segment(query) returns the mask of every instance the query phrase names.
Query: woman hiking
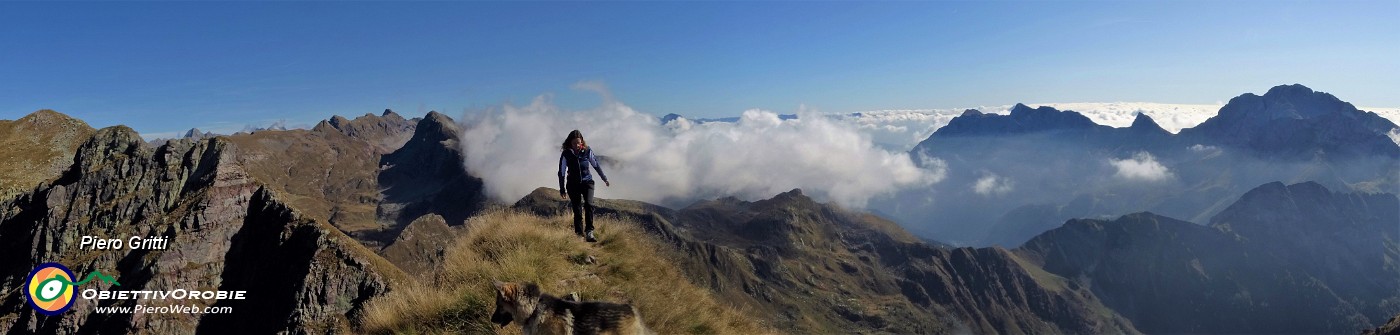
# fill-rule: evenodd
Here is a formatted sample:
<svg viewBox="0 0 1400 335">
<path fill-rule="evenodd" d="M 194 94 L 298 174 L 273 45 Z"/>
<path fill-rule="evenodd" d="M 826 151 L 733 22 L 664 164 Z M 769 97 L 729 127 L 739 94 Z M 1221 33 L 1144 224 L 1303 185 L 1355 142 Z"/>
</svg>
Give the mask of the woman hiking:
<svg viewBox="0 0 1400 335">
<path fill-rule="evenodd" d="M 574 228 L 576 235 L 583 236 L 589 242 L 596 242 L 593 221 L 593 207 L 594 181 L 589 170 L 589 166 L 596 170 L 606 186 L 610 186 L 610 182 L 601 168 L 596 157 L 588 146 L 579 130 L 573 130 L 568 135 L 563 143 L 558 172 L 561 196 L 569 199 L 573 213 Z"/>
</svg>

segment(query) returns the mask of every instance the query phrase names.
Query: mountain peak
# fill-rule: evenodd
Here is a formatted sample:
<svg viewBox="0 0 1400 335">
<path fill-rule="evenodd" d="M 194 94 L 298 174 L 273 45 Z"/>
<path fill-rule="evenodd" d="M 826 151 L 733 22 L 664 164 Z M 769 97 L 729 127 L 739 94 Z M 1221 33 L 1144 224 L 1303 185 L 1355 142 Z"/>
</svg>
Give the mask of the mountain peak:
<svg viewBox="0 0 1400 335">
<path fill-rule="evenodd" d="M 76 126 L 80 126 L 83 128 L 91 128 L 85 122 L 62 113 L 49 109 L 41 109 L 18 119 L 17 121 L 22 121 L 27 123 L 40 124 L 60 124 Z"/>
<path fill-rule="evenodd" d="M 192 128 L 184 134 L 182 138 L 187 139 L 195 139 L 195 140 L 213 137 L 217 136 L 217 134 L 210 132 L 202 131 L 197 128 Z"/>
<path fill-rule="evenodd" d="M 124 125 L 118 125 L 99 129 L 84 143 L 80 146 L 74 157 L 76 170 L 70 170 L 69 173 L 83 174 L 93 171 L 104 164 L 103 162 L 119 157 L 132 156 L 142 156 L 137 153 L 146 147 L 146 143 L 135 130 Z"/>
<path fill-rule="evenodd" d="M 1163 128 L 1150 117 L 1144 113 L 1138 112 L 1129 128 L 1130 129 L 1157 133 L 1155 132 L 1167 133 L 1167 131 Z"/>
<path fill-rule="evenodd" d="M 338 115 L 334 115 L 329 121 L 329 124 L 333 127 L 337 129 L 343 129 L 346 125 L 350 123 L 350 120 L 342 116 Z"/>
<path fill-rule="evenodd" d="M 434 120 L 434 122 L 445 123 L 455 123 L 455 120 L 448 116 L 444 114 L 434 111 L 430 111 L 426 116 L 425 114 L 424 120 Z"/>
<path fill-rule="evenodd" d="M 419 123 L 412 140 L 417 140 L 420 138 L 430 138 L 439 141 L 451 139 L 457 139 L 460 135 L 461 129 L 452 118 L 435 111 L 430 111 Z M 428 136 L 431 134 L 437 134 L 433 136 Z"/>
<path fill-rule="evenodd" d="M 1248 93 L 1233 98 L 1213 117 L 1192 128 L 1183 129 L 1181 134 L 1216 143 L 1248 148 L 1266 156 L 1288 159 L 1311 159 L 1320 154 L 1330 157 L 1380 156 L 1399 157 L 1400 149 L 1386 134 L 1396 128 L 1395 124 L 1373 113 L 1364 112 L 1328 93 L 1315 91 L 1302 84 L 1274 86 L 1262 96 Z"/>
<path fill-rule="evenodd" d="M 1073 111 L 1060 111 L 1048 106 L 1034 108 L 1018 103 L 1010 111 L 1009 115 L 988 114 L 975 110 L 968 109 L 961 115 L 950 120 L 947 125 L 935 131 L 934 136 L 983 135 L 996 135 L 1019 134 L 1053 130 L 1076 129 L 1092 129 L 1096 127 L 1102 127 L 1083 115 Z"/>
<path fill-rule="evenodd" d="M 1286 185 L 1281 182 L 1276 181 L 1261 185 L 1248 191 L 1240 197 L 1239 203 L 1247 203 L 1266 198 L 1293 198 L 1297 196 L 1304 196 L 1310 198 L 1329 196 L 1333 193 L 1321 184 L 1313 181 L 1307 181 L 1290 185 Z M 1308 199 L 1310 201 L 1319 199 Z"/>
<path fill-rule="evenodd" d="M 800 188 L 795 188 L 791 190 L 777 195 L 773 199 L 793 200 L 798 201 L 802 201 L 813 202 L 811 198 L 805 195 Z"/>
<path fill-rule="evenodd" d="M 1034 110 L 1036 110 L 1022 103 L 1016 103 L 1010 110 L 1010 114 L 1013 115 L 1029 112 Z"/>
<path fill-rule="evenodd" d="M 1315 91 L 1303 85 L 1295 83 L 1295 84 L 1278 85 L 1269 89 L 1265 94 L 1265 96 L 1273 96 L 1277 97 L 1282 96 L 1299 96 L 1308 95 L 1314 93 Z"/>
<path fill-rule="evenodd" d="M 312 129 L 313 132 L 321 132 L 336 131 L 335 127 L 327 120 L 321 120 Z"/>
<path fill-rule="evenodd" d="M 46 109 L 37 111 L 13 121 L 0 119 L 0 143 L 7 144 L 0 147 L 0 157 L 6 157 L 0 165 L 0 180 L 0 200 L 26 191 L 33 190 L 36 185 L 59 176 L 72 165 L 76 150 L 88 140 L 95 130 L 82 121 L 51 110 Z"/>
<path fill-rule="evenodd" d="M 1221 108 L 1219 116 L 1259 120 L 1267 120 L 1284 118 L 1297 119 L 1309 119 L 1333 113 L 1354 111 L 1357 109 L 1351 104 L 1343 101 L 1328 93 L 1315 91 L 1305 86 L 1298 84 L 1276 86 L 1270 89 L 1262 96 L 1247 93 L 1233 99 L 1226 105 Z"/>
</svg>

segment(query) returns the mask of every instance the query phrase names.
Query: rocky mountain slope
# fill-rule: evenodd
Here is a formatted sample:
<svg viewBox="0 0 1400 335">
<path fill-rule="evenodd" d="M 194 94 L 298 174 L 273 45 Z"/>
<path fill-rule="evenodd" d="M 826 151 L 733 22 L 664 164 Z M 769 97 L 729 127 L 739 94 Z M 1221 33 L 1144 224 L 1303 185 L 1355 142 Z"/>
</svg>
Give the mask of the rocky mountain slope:
<svg viewBox="0 0 1400 335">
<path fill-rule="evenodd" d="M 228 136 L 242 148 L 239 160 L 254 178 L 267 182 L 270 188 L 286 195 L 287 201 L 316 220 L 329 223 L 375 249 L 387 246 L 409 222 L 430 214 L 442 216 L 449 225 L 460 225 L 466 217 L 484 207 L 485 199 L 480 194 L 480 181 L 464 170 L 459 144 L 460 130 L 453 119 L 433 111 L 424 118 L 407 120 L 389 110 L 383 116 L 365 115 L 350 121 L 338 116 L 309 130 L 265 131 Z"/>
<path fill-rule="evenodd" d="M 767 200 L 748 202 L 728 198 L 702 202 L 677 211 L 634 201 L 601 200 L 599 212 L 641 222 L 647 230 L 680 250 L 682 266 L 690 278 L 772 321 L 776 328 L 797 333 L 863 332 L 926 333 L 969 331 L 980 333 L 1032 332 L 1073 333 L 1135 332 L 1134 327 L 1101 304 L 1091 293 L 1027 263 L 1003 248 L 945 249 L 925 244 L 893 223 L 872 215 L 856 213 L 816 202 L 796 189 Z M 553 190 L 539 189 L 517 203 L 515 208 L 543 215 L 561 214 L 564 204 Z"/>
<path fill-rule="evenodd" d="M 1150 333 L 1352 333 L 1375 326 L 1400 311 L 1400 270 L 1393 261 L 1400 258 L 1395 237 L 1400 220 L 1400 204 L 1394 194 L 1333 193 L 1313 182 L 1287 186 L 1273 182 L 1252 190 L 1211 221 L 1208 227 L 1148 213 L 1131 214 L 1114 220 L 1072 220 L 1027 242 L 1015 251 L 1047 270 L 1089 288 L 1109 307 L 1131 320 L 1138 329 Z"/>
<path fill-rule="evenodd" d="M 255 179 L 237 162 L 238 145 L 221 138 L 199 141 L 174 141 L 152 149 L 129 128 L 118 126 L 99 130 L 76 151 L 74 163 L 60 178 L 0 206 L 0 247 L 7 256 L 0 264 L 0 289 L 8 293 L 0 303 L 5 316 L 0 322 L 10 333 L 73 333 L 142 331 L 172 333 L 233 326 L 248 330 L 318 332 L 348 330 L 364 300 L 387 290 L 395 282 L 405 280 L 405 274 L 352 239 L 324 223 L 307 218 L 281 201 L 278 195 Z M 95 314 L 93 301 L 106 306 L 154 305 L 166 302 L 141 299 L 103 300 L 78 299 L 73 310 L 55 317 L 44 317 L 27 308 L 24 295 L 16 293 L 28 271 L 40 262 L 61 262 L 79 273 L 98 271 L 116 276 L 123 290 L 192 288 L 249 291 L 248 300 L 201 300 L 204 306 L 230 306 L 240 313 L 202 317 L 198 314 Z M 81 250 L 78 244 L 84 235 L 111 238 L 159 235 L 170 236 L 169 246 L 162 250 Z M 89 283 L 109 290 L 118 288 L 107 284 Z"/>
</svg>

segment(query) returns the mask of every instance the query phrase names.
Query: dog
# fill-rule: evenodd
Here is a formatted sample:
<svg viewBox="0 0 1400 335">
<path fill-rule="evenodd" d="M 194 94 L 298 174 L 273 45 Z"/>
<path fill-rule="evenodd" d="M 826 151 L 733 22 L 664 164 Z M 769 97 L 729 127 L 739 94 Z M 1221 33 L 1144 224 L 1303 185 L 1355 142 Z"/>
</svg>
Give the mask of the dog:
<svg viewBox="0 0 1400 335">
<path fill-rule="evenodd" d="M 496 309 L 492 316 L 491 321 L 503 328 L 513 321 L 518 321 L 525 335 L 552 335 L 597 334 L 633 335 L 652 334 L 644 325 L 634 307 L 630 305 L 596 301 L 573 301 L 561 299 L 541 292 L 539 286 L 533 283 L 498 282 L 494 282 L 496 293 Z"/>
</svg>

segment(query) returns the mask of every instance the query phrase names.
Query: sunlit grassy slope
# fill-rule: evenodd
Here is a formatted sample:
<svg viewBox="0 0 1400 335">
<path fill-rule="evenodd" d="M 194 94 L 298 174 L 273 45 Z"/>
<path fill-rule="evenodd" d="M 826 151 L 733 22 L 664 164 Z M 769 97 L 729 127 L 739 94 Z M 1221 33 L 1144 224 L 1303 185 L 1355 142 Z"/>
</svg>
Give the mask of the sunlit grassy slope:
<svg viewBox="0 0 1400 335">
<path fill-rule="evenodd" d="M 466 234 L 458 238 L 448 250 L 444 265 L 434 273 L 415 274 L 418 282 L 371 301 L 362 324 L 363 330 L 370 333 L 519 333 L 518 323 L 501 330 L 489 321 L 494 305 L 492 280 L 537 282 L 546 294 L 563 296 L 576 291 L 583 300 L 601 300 L 634 304 L 648 328 L 661 334 L 748 334 L 773 332 L 756 318 L 748 317 L 733 304 L 720 301 L 707 290 L 693 285 L 673 264 L 673 255 L 649 236 L 635 223 L 608 216 L 598 217 L 600 241 L 592 245 L 573 235 L 570 218 L 562 217 L 543 217 L 506 210 L 494 210 L 469 220 Z"/>
</svg>

